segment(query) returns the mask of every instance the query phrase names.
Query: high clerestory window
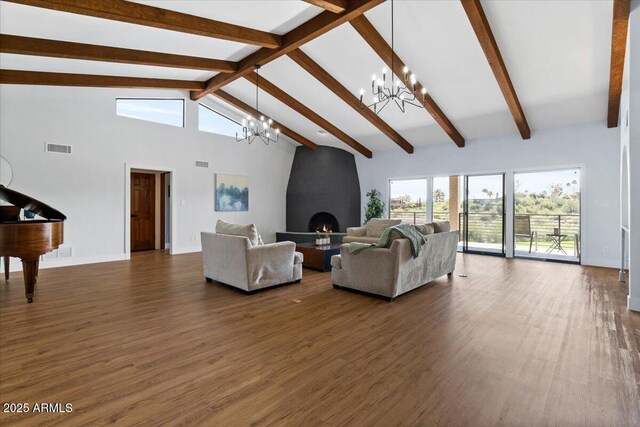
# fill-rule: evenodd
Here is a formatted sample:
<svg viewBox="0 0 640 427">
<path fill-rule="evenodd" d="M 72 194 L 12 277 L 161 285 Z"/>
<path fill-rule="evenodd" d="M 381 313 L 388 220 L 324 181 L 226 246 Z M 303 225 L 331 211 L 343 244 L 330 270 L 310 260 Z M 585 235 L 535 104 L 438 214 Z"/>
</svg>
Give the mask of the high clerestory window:
<svg viewBox="0 0 640 427">
<path fill-rule="evenodd" d="M 236 134 L 241 135 L 242 133 L 242 128 L 241 124 L 225 115 L 203 104 L 199 104 L 199 117 L 198 128 L 200 131 L 224 135 L 236 137 Z"/>
<path fill-rule="evenodd" d="M 119 116 L 137 119 L 179 127 L 184 127 L 184 100 L 180 99 L 142 99 L 118 98 L 116 101 L 116 114 Z"/>
</svg>

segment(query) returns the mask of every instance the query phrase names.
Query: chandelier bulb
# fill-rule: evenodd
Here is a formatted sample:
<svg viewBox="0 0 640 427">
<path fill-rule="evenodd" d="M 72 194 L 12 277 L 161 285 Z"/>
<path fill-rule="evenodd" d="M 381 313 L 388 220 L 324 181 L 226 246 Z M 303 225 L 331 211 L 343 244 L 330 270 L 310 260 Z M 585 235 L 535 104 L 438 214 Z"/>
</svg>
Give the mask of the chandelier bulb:
<svg viewBox="0 0 640 427">
<path fill-rule="evenodd" d="M 276 131 L 276 135 L 280 133 L 280 129 L 279 128 L 275 128 L 277 129 L 274 131 Z"/>
<path fill-rule="evenodd" d="M 268 122 L 270 126 L 272 123 L 273 125 L 273 120 L 269 118 Z"/>
<path fill-rule="evenodd" d="M 377 77 L 374 73 L 372 76 L 372 81 L 374 81 L 374 83 L 377 79 Z"/>
</svg>

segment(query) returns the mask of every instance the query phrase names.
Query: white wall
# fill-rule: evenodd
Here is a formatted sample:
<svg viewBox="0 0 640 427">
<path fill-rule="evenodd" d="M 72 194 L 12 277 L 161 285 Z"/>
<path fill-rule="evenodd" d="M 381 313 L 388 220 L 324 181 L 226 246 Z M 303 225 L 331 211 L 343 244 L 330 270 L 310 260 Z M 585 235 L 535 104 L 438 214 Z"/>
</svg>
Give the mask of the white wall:
<svg viewBox="0 0 640 427">
<path fill-rule="evenodd" d="M 366 201 L 365 193 L 375 187 L 383 193 L 384 200 L 388 200 L 388 180 L 392 178 L 457 175 L 466 173 L 505 172 L 573 166 L 583 167 L 582 185 L 583 193 L 582 264 L 615 267 L 619 264 L 620 241 L 619 220 L 620 215 L 619 200 L 619 129 L 607 129 L 604 121 L 537 131 L 533 129 L 531 140 L 523 141 L 518 134 L 468 141 L 465 148 L 457 148 L 453 143 L 436 145 L 418 148 L 410 155 L 398 149 L 375 154 L 372 160 L 356 157 L 364 208 Z M 509 207 L 507 212 L 507 237 L 511 218 Z"/>
<path fill-rule="evenodd" d="M 172 171 L 174 210 L 172 249 L 175 253 L 200 250 L 199 233 L 203 230 L 213 230 L 218 218 L 241 223 L 254 222 L 266 241 L 275 241 L 275 232 L 285 229 L 285 195 L 294 149 L 289 143 L 281 142 L 267 146 L 261 143 L 237 143 L 234 138 L 197 131 L 197 103 L 186 100 L 186 129 L 115 116 L 115 97 L 185 98 L 186 93 L 174 91 L 69 88 L 1 85 L 0 90 L 0 153 L 8 159 L 14 171 L 12 188 L 42 201 L 63 212 L 68 218 L 65 224 L 65 246 L 73 246 L 73 258 L 43 261 L 42 266 L 125 259 L 125 194 L 125 164 L 151 169 Z M 216 172 L 248 175 L 250 179 L 249 212 L 227 213 L 214 213 L 214 176 Z M 73 155 L 44 153 L 45 142 L 73 145 Z M 195 167 L 196 160 L 209 161 L 209 169 Z M 16 261 L 11 268 L 19 267 Z"/>
<path fill-rule="evenodd" d="M 629 282 L 628 308 L 640 312 L 640 1 L 633 1 L 631 5 L 628 40 L 629 41 L 625 69 L 625 80 L 621 102 L 621 126 L 625 126 L 625 117 L 628 110 L 630 127 L 622 132 L 620 141 L 621 159 L 622 153 L 626 152 L 628 164 L 629 183 L 627 201 L 621 205 L 628 209 L 629 247 Z"/>
</svg>

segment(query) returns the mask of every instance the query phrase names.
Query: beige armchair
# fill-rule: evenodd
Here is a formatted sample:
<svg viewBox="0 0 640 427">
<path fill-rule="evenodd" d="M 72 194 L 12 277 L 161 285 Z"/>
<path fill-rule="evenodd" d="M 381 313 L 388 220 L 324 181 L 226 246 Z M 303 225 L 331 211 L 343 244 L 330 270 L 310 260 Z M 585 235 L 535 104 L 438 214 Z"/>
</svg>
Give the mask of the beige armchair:
<svg viewBox="0 0 640 427">
<path fill-rule="evenodd" d="M 220 234 L 202 231 L 201 235 L 204 276 L 209 282 L 214 280 L 248 292 L 281 284 L 299 282 L 302 277 L 302 265 L 303 257 L 301 253 L 295 251 L 295 242 L 281 242 L 272 244 L 254 245 L 248 237 L 244 236 Z"/>
<path fill-rule="evenodd" d="M 347 235 L 343 238 L 342 242 L 345 243 L 357 242 L 364 243 L 377 243 L 384 230 L 387 228 L 401 223 L 401 219 L 383 219 L 373 218 L 366 225 L 359 227 L 353 227 L 347 228 Z"/>
</svg>

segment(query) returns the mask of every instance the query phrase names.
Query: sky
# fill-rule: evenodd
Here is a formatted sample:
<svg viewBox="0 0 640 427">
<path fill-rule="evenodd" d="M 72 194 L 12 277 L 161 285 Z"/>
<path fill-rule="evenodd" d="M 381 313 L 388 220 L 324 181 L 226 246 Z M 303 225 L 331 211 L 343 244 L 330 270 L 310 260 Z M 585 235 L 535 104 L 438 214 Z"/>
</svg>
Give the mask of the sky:
<svg viewBox="0 0 640 427">
<path fill-rule="evenodd" d="M 519 184 L 518 191 L 523 192 L 538 193 L 548 189 L 551 184 L 558 183 L 562 184 L 565 193 L 570 194 L 579 191 L 580 175 L 578 168 L 569 170 L 519 173 L 515 173 L 515 180 Z M 487 194 L 481 191 L 486 188 L 494 193 L 502 193 L 502 175 L 489 175 L 485 176 L 472 176 L 469 180 L 470 198 L 475 199 L 487 198 Z M 410 195 L 413 202 L 419 198 L 426 200 L 426 179 L 413 179 L 409 180 L 399 180 L 391 181 L 391 197 Z M 434 191 L 438 189 L 443 190 L 447 199 L 449 192 L 449 182 L 448 177 L 434 177 Z M 565 183 L 576 181 L 576 184 L 566 188 Z M 461 186 L 464 179 L 459 180 Z"/>
</svg>

